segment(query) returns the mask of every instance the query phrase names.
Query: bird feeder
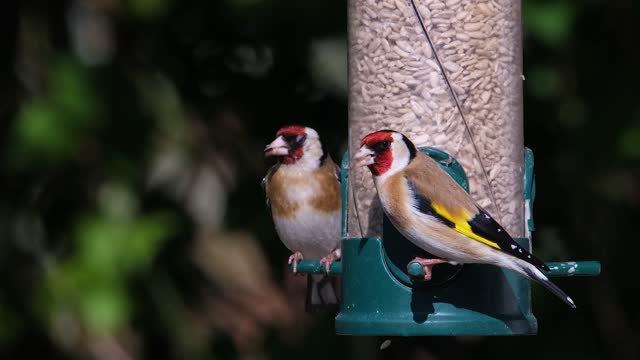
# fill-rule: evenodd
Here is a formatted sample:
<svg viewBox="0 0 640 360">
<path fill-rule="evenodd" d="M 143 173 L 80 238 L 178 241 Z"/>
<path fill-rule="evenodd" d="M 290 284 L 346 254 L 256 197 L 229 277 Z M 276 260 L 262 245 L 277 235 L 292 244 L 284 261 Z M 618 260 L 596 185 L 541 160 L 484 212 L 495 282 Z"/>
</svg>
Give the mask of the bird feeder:
<svg viewBox="0 0 640 360">
<path fill-rule="evenodd" d="M 423 268 L 419 263 L 410 263 L 415 256 L 426 257 L 430 256 L 399 234 L 385 217 L 383 224 L 383 237 L 348 237 L 346 216 L 349 203 L 348 155 L 344 156 L 342 164 L 342 197 L 343 201 L 342 244 L 342 260 L 333 263 L 329 273 L 342 278 L 342 296 L 339 314 L 336 318 L 336 333 L 340 335 L 376 335 L 399 336 L 448 335 L 533 335 L 537 333 L 537 322 L 531 307 L 531 289 L 529 280 L 513 272 L 489 265 L 471 264 L 454 266 L 446 264 L 435 266 L 431 281 L 421 281 Z M 547 263 L 551 270 L 547 275 L 552 277 L 573 276 L 594 276 L 600 273 L 600 264 L 595 261 Z M 449 175 L 468 191 L 468 180 L 462 166 L 445 152 L 432 148 L 424 147 L 419 149 L 436 160 Z M 528 226 L 533 231 L 532 209 L 535 193 L 532 151 L 525 149 L 524 203 L 529 207 L 527 220 Z M 298 273 L 324 273 L 324 267 L 314 260 L 303 260 L 298 265 Z M 526 238 L 515 238 L 521 246 L 530 249 L 530 240 Z"/>
<path fill-rule="evenodd" d="M 349 61 L 349 151 L 356 152 L 364 135 L 387 128 L 401 132 L 441 165 L 476 201 L 492 215 L 519 244 L 530 250 L 530 240 L 533 229 L 532 209 L 535 192 L 532 152 L 524 148 L 522 110 L 522 85 L 521 2 L 516 0 L 348 0 Z M 531 309 L 531 292 L 528 279 L 494 266 L 471 264 L 456 267 L 445 264 L 435 266 L 431 281 L 416 281 L 422 274 L 422 265 L 409 263 L 415 256 L 426 257 L 423 252 L 398 233 L 383 214 L 370 173 L 367 169 L 350 170 L 346 155 L 342 164 L 343 217 L 342 222 L 342 261 L 332 264 L 331 273 L 342 277 L 342 297 L 340 312 L 336 319 L 336 333 L 346 335 L 529 335 L 537 333 L 537 323 Z M 548 276 L 591 276 L 600 273 L 598 262 L 547 263 L 551 270 Z M 324 273 L 317 261 L 303 261 L 298 267 L 299 272 Z"/>
</svg>

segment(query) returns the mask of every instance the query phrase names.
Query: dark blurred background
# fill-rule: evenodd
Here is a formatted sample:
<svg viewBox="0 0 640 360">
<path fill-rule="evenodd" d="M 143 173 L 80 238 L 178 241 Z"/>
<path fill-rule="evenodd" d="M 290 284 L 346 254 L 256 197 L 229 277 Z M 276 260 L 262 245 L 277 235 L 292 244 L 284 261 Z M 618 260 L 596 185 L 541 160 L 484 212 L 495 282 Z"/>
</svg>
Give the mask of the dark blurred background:
<svg viewBox="0 0 640 360">
<path fill-rule="evenodd" d="M 635 228 L 640 200 L 640 131 L 638 27 L 640 3 L 632 0 L 607 1 L 529 0 L 523 2 L 525 77 L 525 143 L 535 151 L 537 182 L 535 250 L 542 258 L 549 260 L 601 260 L 604 272 L 597 278 L 557 280 L 580 306 L 574 312 L 534 285 L 534 309 L 541 329 L 536 337 L 394 339 L 389 349 L 378 349 L 385 338 L 336 337 L 331 316 L 304 314 L 305 279 L 288 274 L 285 263 L 289 253 L 274 233 L 259 184 L 270 163 L 262 157 L 262 149 L 282 124 L 297 123 L 316 127 L 335 160 L 345 149 L 347 128 L 346 1 L 248 0 L 189 1 L 165 0 L 84 0 L 66 1 L 3 1 L 0 11 L 2 45 L 0 91 L 1 198 L 0 205 L 0 358 L 193 359 L 393 359 L 443 359 L 640 358 L 635 266 L 640 248 Z"/>
</svg>

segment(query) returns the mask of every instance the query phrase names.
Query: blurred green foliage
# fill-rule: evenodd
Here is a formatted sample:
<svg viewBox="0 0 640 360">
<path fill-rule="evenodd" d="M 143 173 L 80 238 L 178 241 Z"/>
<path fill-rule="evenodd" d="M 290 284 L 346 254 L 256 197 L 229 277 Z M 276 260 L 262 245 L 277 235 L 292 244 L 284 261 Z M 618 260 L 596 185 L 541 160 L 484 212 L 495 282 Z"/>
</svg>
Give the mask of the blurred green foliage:
<svg viewBox="0 0 640 360">
<path fill-rule="evenodd" d="M 533 95 L 543 99 L 557 97 L 559 94 L 560 88 L 560 82 L 561 80 L 554 68 L 542 66 L 539 67 L 534 68 L 527 72 L 528 81 L 527 85 Z"/>
<path fill-rule="evenodd" d="M 629 158 L 636 159 L 640 158 L 640 125 L 636 124 L 637 125 L 633 125 L 621 134 L 619 142 L 619 148 L 622 154 Z"/>
<path fill-rule="evenodd" d="M 169 11 L 170 5 L 170 0 L 124 0 L 125 5 L 132 15 L 141 18 L 155 18 L 163 16 Z"/>
<path fill-rule="evenodd" d="M 563 46 L 570 38 L 572 31 L 573 24 L 579 8 L 573 1 L 565 0 L 558 0 L 554 1 L 522 1 L 522 13 L 524 30 L 546 45 L 553 47 Z"/>
<path fill-rule="evenodd" d="M 44 295 L 41 303 L 47 307 L 46 313 L 55 314 L 66 307 L 79 309 L 79 316 L 91 331 L 114 331 L 126 324 L 129 319 L 130 305 L 129 295 L 126 289 L 128 280 L 137 273 L 148 270 L 164 239 L 171 234 L 173 221 L 170 214 L 155 213 L 144 216 L 136 216 L 135 204 L 136 200 L 130 190 L 121 186 L 115 186 L 101 190 L 98 214 L 86 214 L 76 222 L 73 238 L 76 250 L 74 255 L 68 257 L 62 262 L 53 266 L 44 284 Z"/>
<path fill-rule="evenodd" d="M 16 164 L 30 162 L 30 167 L 36 164 L 47 166 L 68 159 L 90 132 L 96 130 L 100 104 L 92 87 L 91 79 L 86 68 L 68 56 L 57 60 L 51 66 L 47 75 L 48 96 L 44 98 L 35 98 L 21 108 L 15 128 L 13 155 L 12 159 Z"/>
</svg>

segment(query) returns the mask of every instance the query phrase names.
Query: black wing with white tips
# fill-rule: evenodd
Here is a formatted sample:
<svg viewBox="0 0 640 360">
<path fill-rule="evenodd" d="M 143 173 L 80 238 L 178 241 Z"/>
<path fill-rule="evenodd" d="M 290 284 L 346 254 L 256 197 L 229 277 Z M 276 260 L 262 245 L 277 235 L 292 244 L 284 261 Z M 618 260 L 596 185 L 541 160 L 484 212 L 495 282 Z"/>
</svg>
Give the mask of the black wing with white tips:
<svg viewBox="0 0 640 360">
<path fill-rule="evenodd" d="M 495 243 L 501 251 L 527 262 L 537 267 L 546 271 L 550 270 L 547 265 L 515 242 L 511 236 L 505 231 L 503 227 L 494 220 L 485 210 L 478 206 L 479 212 L 471 219 L 467 221 L 473 233 L 478 235 Z"/>
</svg>

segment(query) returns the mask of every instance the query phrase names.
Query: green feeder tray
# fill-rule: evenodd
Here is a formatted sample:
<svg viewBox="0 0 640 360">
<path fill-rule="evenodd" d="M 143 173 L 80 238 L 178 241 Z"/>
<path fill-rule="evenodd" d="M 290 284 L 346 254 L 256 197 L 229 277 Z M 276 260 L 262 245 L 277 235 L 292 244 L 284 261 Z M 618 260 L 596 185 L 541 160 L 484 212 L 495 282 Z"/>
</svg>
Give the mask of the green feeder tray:
<svg viewBox="0 0 640 360">
<path fill-rule="evenodd" d="M 431 257 L 402 236 L 385 217 L 383 227 L 383 238 L 346 238 L 346 219 L 348 179 L 348 155 L 344 155 L 342 165 L 342 260 L 331 264 L 330 273 L 342 277 L 342 296 L 339 314 L 336 318 L 336 334 L 344 335 L 424 336 L 429 335 L 533 335 L 537 333 L 537 321 L 531 310 L 531 289 L 529 280 L 511 271 L 489 265 L 471 264 L 455 266 L 444 264 L 434 267 L 432 281 L 417 281 L 424 274 L 421 264 L 410 262 L 414 257 Z M 547 263 L 551 270 L 548 276 L 597 276 L 600 272 L 600 264 L 596 261 L 580 262 L 561 262 Z M 433 148 L 426 147 L 419 149 L 433 158 L 468 192 L 468 182 L 465 172 L 457 161 L 444 152 Z M 535 195 L 535 182 L 533 170 L 533 152 L 525 148 L 524 201 L 528 208 L 526 221 L 529 231 L 533 230 L 532 208 Z M 303 260 L 298 265 L 298 273 L 325 273 L 324 267 L 319 266 L 319 261 Z M 529 238 L 516 238 L 518 244 L 530 249 Z"/>
</svg>

